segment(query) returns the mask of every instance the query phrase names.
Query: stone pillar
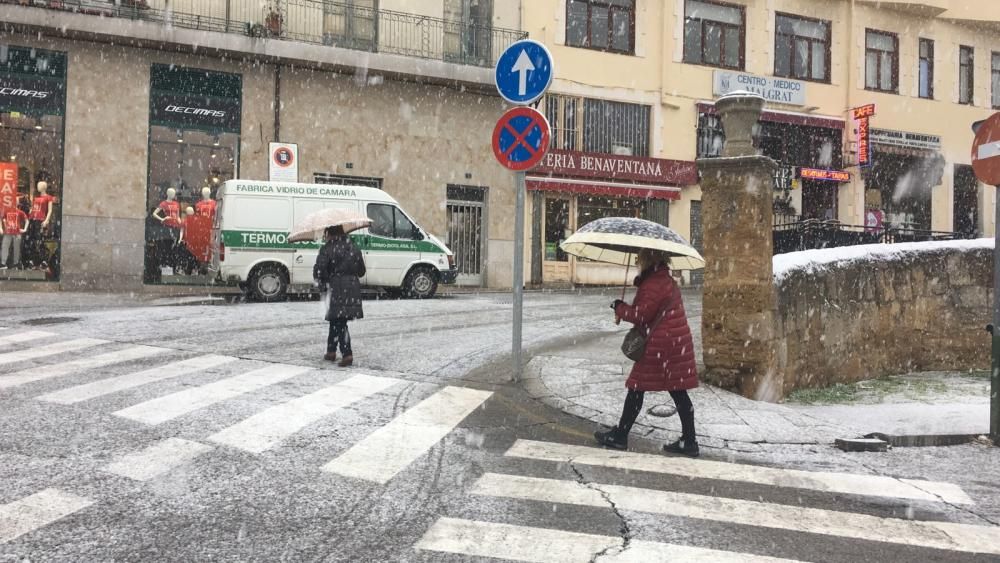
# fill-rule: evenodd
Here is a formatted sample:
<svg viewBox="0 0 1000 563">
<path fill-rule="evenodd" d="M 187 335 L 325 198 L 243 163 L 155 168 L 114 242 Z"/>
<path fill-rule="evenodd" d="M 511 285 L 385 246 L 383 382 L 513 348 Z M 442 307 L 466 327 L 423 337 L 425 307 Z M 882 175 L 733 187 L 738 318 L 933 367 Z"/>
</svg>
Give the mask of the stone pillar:
<svg viewBox="0 0 1000 563">
<path fill-rule="evenodd" d="M 752 131 L 763 109 L 764 99 L 755 94 L 740 92 L 725 96 L 716 103 L 727 139 L 722 158 L 699 159 L 698 164 L 701 180 L 705 259 L 703 318 L 702 332 L 706 381 L 734 391 L 753 399 L 776 401 L 782 397 L 782 374 L 778 367 L 777 315 L 772 266 L 773 244 L 773 176 L 778 165 L 770 158 L 758 155 L 752 145 Z"/>
</svg>

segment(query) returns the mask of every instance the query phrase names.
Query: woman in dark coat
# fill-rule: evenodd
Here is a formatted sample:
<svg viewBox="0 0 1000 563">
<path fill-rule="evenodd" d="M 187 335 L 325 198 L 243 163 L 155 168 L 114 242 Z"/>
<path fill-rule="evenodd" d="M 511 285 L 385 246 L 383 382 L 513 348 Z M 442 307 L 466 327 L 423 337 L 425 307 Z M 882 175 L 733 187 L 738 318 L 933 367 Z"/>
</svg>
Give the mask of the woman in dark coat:
<svg viewBox="0 0 1000 563">
<path fill-rule="evenodd" d="M 353 365 L 353 354 L 347 321 L 363 318 L 360 278 L 366 274 L 366 269 L 361 252 L 340 227 L 331 227 L 326 229 L 324 237 L 325 243 L 319 253 L 314 269 L 314 278 L 321 289 L 329 292 L 329 308 L 325 319 L 330 322 L 327 350 L 324 359 L 328 361 L 336 361 L 338 343 L 342 356 L 339 366 L 346 367 Z"/>
<path fill-rule="evenodd" d="M 612 304 L 616 317 L 638 326 L 647 337 L 643 358 L 635 363 L 625 386 L 628 390 L 619 424 L 608 431 L 596 432 L 595 436 L 601 444 L 618 449 L 627 449 L 628 435 L 642 407 L 645 392 L 668 391 L 675 403 L 682 427 L 681 440 L 662 446 L 667 453 L 679 453 L 695 457 L 699 454 L 695 431 L 693 406 L 687 391 L 698 386 L 698 381 L 692 336 L 688 325 L 680 290 L 670 273 L 667 254 L 659 251 L 643 249 L 637 259 L 641 273 L 635 280 L 638 290 L 632 305 L 618 299 Z"/>
</svg>

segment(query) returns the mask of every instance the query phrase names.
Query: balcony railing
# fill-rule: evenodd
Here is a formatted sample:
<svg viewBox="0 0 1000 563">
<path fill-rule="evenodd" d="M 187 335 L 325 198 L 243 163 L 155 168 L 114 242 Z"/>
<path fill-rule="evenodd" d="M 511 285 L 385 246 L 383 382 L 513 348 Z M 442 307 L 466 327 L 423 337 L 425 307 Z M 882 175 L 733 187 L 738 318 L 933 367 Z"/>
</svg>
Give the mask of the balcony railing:
<svg viewBox="0 0 1000 563">
<path fill-rule="evenodd" d="M 146 21 L 174 27 L 294 41 L 486 67 L 492 66 L 503 50 L 513 42 L 528 37 L 525 32 L 482 25 L 467 21 L 456 21 L 414 14 L 369 8 L 352 3 L 317 0 L 0 0 L 0 4 L 25 5 L 105 17 L 115 17 Z"/>
</svg>

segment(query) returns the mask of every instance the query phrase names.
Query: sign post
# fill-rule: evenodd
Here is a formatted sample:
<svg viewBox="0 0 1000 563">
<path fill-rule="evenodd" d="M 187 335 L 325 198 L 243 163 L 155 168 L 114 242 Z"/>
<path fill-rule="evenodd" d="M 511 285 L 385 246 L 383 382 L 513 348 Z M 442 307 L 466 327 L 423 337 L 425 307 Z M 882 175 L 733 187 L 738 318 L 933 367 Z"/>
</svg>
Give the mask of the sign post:
<svg viewBox="0 0 1000 563">
<path fill-rule="evenodd" d="M 994 277 L 992 323 L 990 415 L 990 437 L 995 445 L 1000 445 L 1000 384 L 1000 194 L 996 194 L 995 217 Z M 988 119 L 974 124 L 972 129 L 976 134 L 972 149 L 972 164 L 977 178 L 984 183 L 1000 188 L 1000 112 Z"/>
<path fill-rule="evenodd" d="M 505 100 L 518 106 L 505 113 L 498 121 L 493 134 L 493 149 L 498 162 L 514 172 L 515 214 L 513 269 L 513 307 L 512 342 L 513 380 L 518 381 L 522 371 L 522 336 L 524 269 L 524 221 L 526 192 L 525 171 L 537 165 L 542 159 L 549 146 L 550 130 L 548 122 L 542 114 L 531 108 L 523 107 L 538 100 L 550 86 L 554 75 L 551 55 L 543 44 L 530 40 L 523 40 L 514 43 L 501 54 L 495 68 L 495 83 L 500 94 Z"/>
</svg>

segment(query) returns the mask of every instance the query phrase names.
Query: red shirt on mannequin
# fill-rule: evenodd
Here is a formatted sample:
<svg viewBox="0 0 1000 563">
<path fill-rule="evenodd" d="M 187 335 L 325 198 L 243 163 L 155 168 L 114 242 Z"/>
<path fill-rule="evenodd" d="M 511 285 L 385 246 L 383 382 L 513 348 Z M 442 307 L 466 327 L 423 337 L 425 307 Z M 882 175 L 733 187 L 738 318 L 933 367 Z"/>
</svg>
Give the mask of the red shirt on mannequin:
<svg viewBox="0 0 1000 563">
<path fill-rule="evenodd" d="M 217 201 L 211 199 L 205 200 L 204 199 L 197 202 L 195 206 L 196 214 L 200 216 L 207 217 L 213 220 L 216 212 Z"/>
<path fill-rule="evenodd" d="M 178 201 L 163 200 L 157 207 L 162 210 L 166 216 L 166 219 L 162 222 L 166 226 L 174 228 L 181 228 L 180 211 L 180 205 Z"/>
<path fill-rule="evenodd" d="M 2 225 L 2 232 L 6 235 L 21 235 L 22 227 L 26 227 L 28 217 L 22 210 L 15 208 L 4 209 Z"/>
<path fill-rule="evenodd" d="M 28 219 L 35 221 L 46 221 L 52 202 L 56 199 L 54 196 L 47 194 L 38 194 L 32 200 L 32 208 Z"/>
</svg>

